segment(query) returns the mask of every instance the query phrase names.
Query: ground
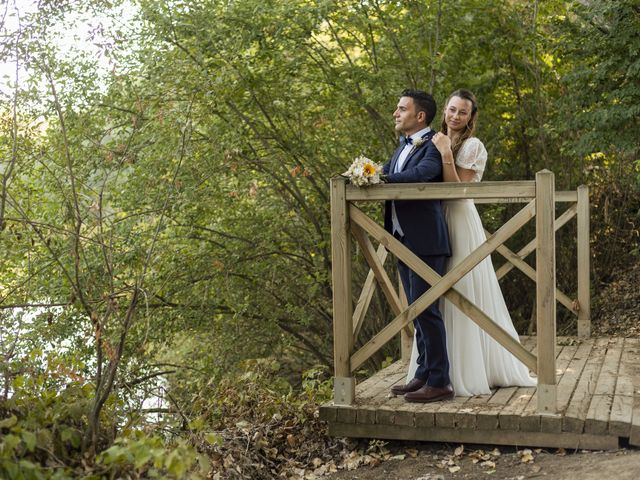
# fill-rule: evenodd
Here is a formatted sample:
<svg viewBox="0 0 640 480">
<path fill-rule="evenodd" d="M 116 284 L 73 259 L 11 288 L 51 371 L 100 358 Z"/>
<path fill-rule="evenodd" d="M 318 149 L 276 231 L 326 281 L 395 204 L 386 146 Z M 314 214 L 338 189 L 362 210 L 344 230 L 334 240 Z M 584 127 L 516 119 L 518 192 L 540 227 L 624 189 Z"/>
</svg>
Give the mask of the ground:
<svg viewBox="0 0 640 480">
<path fill-rule="evenodd" d="M 388 442 L 383 448 L 388 451 L 382 454 L 382 461 L 376 459 L 380 453 L 365 454 L 360 460 L 354 454 L 354 462 L 361 464 L 351 471 L 347 462 L 344 469 L 322 478 L 333 480 L 422 480 L 481 479 L 520 480 L 545 477 L 556 480 L 601 480 L 605 479 L 616 480 L 637 479 L 640 471 L 640 449 L 621 449 L 614 451 L 588 451 L 568 452 L 561 449 L 533 449 L 479 445 L 456 445 L 429 443 Z"/>
<path fill-rule="evenodd" d="M 345 440 L 345 447 L 351 452 L 350 457 L 343 458 L 336 472 L 319 478 L 331 480 L 425 480 L 482 479 L 519 480 L 544 477 L 556 480 L 634 480 L 640 477 L 640 449 L 629 447 L 613 451 L 566 451 L 562 449 L 535 449 L 481 445 L 458 445 L 422 442 L 418 443 L 410 442 L 351 441 Z M 639 262 L 617 274 L 598 297 L 605 300 L 595 303 L 592 314 L 594 336 L 640 337 L 640 266 Z"/>
</svg>

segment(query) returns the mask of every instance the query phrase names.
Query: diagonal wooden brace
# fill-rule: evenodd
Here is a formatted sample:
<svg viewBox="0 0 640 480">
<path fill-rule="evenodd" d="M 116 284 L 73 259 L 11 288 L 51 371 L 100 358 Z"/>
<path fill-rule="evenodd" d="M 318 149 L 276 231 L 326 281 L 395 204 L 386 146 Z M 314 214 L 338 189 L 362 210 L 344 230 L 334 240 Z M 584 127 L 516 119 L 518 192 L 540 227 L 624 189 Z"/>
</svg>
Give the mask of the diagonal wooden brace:
<svg viewBox="0 0 640 480">
<path fill-rule="evenodd" d="M 356 207 L 350 204 L 350 219 L 363 228 L 395 255 L 417 274 L 424 278 L 432 287 L 394 319 L 366 344 L 351 356 L 350 361 L 351 372 L 355 370 L 374 353 L 391 339 L 404 326 L 436 300 L 443 295 L 484 330 L 533 371 L 537 371 L 537 359 L 504 330 L 465 297 L 453 288 L 454 284 L 534 216 L 535 212 L 535 202 L 531 202 L 506 223 L 479 247 L 445 275 L 441 277 L 390 234 Z"/>
<path fill-rule="evenodd" d="M 517 268 L 533 281 L 536 282 L 536 270 L 522 260 L 522 258 L 517 254 L 504 245 L 501 245 L 495 250 L 499 253 L 509 262 L 515 267 Z M 570 298 L 557 288 L 556 289 L 556 294 L 557 300 L 576 316 L 578 313 L 573 302 Z M 486 229 L 485 231 L 486 235 L 492 235 Z"/>
<path fill-rule="evenodd" d="M 353 330 L 353 335 L 354 343 L 357 338 L 364 322 L 365 316 L 371 301 L 376 284 L 376 279 L 374 271 L 370 269 L 357 302 L 355 306 L 352 318 Z M 384 245 L 379 245 L 376 255 L 382 265 L 384 263 L 387 256 L 387 251 Z"/>
<path fill-rule="evenodd" d="M 573 204 L 561 215 L 554 221 L 554 231 L 557 231 L 576 215 L 577 211 L 577 204 Z M 536 250 L 537 246 L 537 238 L 534 238 L 517 253 L 518 257 L 522 259 L 526 258 L 530 253 Z M 504 263 L 496 272 L 497 278 L 500 279 L 506 275 L 510 271 L 515 267 L 512 263 Z"/>
<path fill-rule="evenodd" d="M 383 267 L 371 242 L 362 228 L 357 224 L 351 224 L 351 231 L 361 247 L 363 254 L 390 305 L 394 314 L 398 315 L 403 309 L 399 298 L 391 281 Z"/>
</svg>

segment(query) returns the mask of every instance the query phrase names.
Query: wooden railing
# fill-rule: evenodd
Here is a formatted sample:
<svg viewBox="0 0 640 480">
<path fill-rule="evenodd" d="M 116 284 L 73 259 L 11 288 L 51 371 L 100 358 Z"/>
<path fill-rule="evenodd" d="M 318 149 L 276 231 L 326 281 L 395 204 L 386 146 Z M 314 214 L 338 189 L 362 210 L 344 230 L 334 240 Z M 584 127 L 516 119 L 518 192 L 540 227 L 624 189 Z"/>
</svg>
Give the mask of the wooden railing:
<svg viewBox="0 0 640 480">
<path fill-rule="evenodd" d="M 588 187 L 582 185 L 575 191 L 556 191 L 553 172 L 545 170 L 537 173 L 535 181 L 463 183 L 387 184 L 361 188 L 349 185 L 343 177 L 331 178 L 331 217 L 335 376 L 334 381 L 334 404 L 351 405 L 355 399 L 355 380 L 353 372 L 395 336 L 401 332 L 403 358 L 407 358 L 412 339 L 411 321 L 440 296 L 444 296 L 484 330 L 537 374 L 538 383 L 537 394 L 539 412 L 552 414 L 556 413 L 556 300 L 578 317 L 578 336 L 587 338 L 590 334 L 589 217 Z M 527 203 L 524 207 L 493 234 L 487 232 L 487 240 L 467 257 L 441 277 L 377 223 L 362 212 L 354 203 L 390 200 L 459 199 L 474 199 L 476 203 Z M 499 279 L 515 268 L 519 269 L 536 283 L 537 356 L 528 351 L 475 305 L 454 288 L 456 282 L 494 251 L 500 253 L 508 262 L 496 271 Z M 573 299 L 556 289 L 555 264 L 555 232 L 575 216 L 577 221 L 577 298 Z M 402 287 L 397 289 L 384 268 L 388 250 L 430 284 L 431 288 L 412 304 L 408 306 Z M 354 347 L 376 285 L 380 287 L 396 317 L 354 352 Z M 370 270 L 355 306 L 352 300 L 351 245 L 352 234 L 358 243 Z M 503 244 L 534 216 L 536 220 L 536 237 L 516 253 Z M 557 202 L 570 202 L 570 207 L 555 220 L 555 206 Z M 536 266 L 535 270 L 523 259 L 536 250 Z M 380 243 L 377 250 L 369 237 Z"/>
</svg>

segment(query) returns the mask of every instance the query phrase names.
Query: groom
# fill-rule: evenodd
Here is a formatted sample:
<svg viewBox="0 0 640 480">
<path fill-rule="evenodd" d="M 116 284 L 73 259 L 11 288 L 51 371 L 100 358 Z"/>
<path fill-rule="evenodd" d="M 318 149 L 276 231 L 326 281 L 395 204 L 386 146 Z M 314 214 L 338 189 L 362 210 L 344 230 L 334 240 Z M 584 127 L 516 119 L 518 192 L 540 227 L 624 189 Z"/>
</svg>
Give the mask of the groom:
<svg viewBox="0 0 640 480">
<path fill-rule="evenodd" d="M 431 139 L 435 133 L 429 126 L 436 113 L 436 104 L 431 94 L 418 90 L 404 90 L 401 95 L 394 113 L 395 129 L 403 134 L 400 145 L 383 168 L 383 177 L 387 183 L 442 182 L 442 159 Z M 451 255 L 448 232 L 439 200 L 394 200 L 385 202 L 385 228 L 415 254 L 440 275 L 444 275 L 446 258 Z M 436 301 L 414 319 L 416 334 L 415 338 L 419 355 L 415 378 L 407 384 L 393 387 L 392 394 L 403 395 L 407 401 L 424 403 L 452 399 L 454 392 L 450 382 L 444 323 Z M 429 285 L 402 262 L 398 261 L 399 272 L 408 301 L 412 303 L 428 290 Z"/>
</svg>

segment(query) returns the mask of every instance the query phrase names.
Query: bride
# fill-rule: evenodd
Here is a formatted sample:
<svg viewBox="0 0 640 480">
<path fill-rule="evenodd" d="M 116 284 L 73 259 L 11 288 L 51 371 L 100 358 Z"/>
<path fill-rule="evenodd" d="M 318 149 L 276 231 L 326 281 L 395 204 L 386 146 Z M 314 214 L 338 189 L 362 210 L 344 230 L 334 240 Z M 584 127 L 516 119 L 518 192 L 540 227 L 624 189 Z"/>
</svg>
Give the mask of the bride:
<svg viewBox="0 0 640 480">
<path fill-rule="evenodd" d="M 450 377 L 455 393 L 461 396 L 489 394 L 492 387 L 516 386 L 536 386 L 536 381 L 529 374 L 527 367 L 479 327 L 450 302 L 443 298 L 441 305 L 445 326 L 450 365 Z M 444 182 L 480 182 L 486 163 L 487 153 L 481 141 L 473 136 L 478 110 L 475 96 L 469 91 L 461 89 L 452 93 L 446 101 L 441 130 L 432 140 L 442 157 Z M 455 288 L 517 340 L 518 336 L 506 307 L 490 257 L 486 258 L 455 284 Z M 451 241 L 452 255 L 448 260 L 447 269 L 451 269 L 487 239 L 478 213 L 472 199 L 442 201 Z M 417 364 L 417 348 L 414 340 L 407 382 L 413 380 Z"/>
</svg>

